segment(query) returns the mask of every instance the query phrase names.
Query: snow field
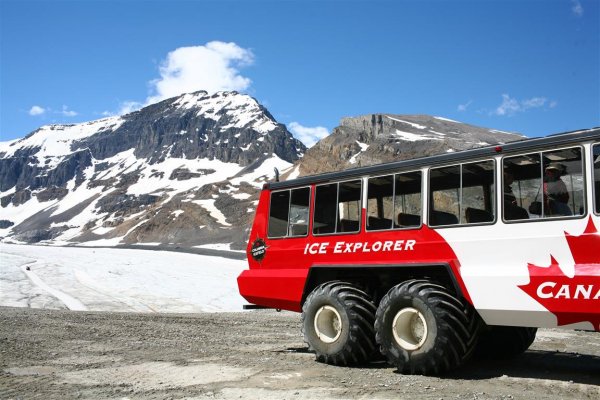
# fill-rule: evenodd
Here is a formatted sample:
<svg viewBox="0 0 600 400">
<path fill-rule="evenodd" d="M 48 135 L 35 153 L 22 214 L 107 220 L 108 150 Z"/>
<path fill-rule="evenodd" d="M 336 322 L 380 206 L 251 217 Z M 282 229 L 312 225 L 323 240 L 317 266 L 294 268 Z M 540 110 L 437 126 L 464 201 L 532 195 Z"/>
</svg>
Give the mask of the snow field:
<svg viewBox="0 0 600 400">
<path fill-rule="evenodd" d="M 246 261 L 228 259 L 220 257 L 161 251 L 100 248 L 49 247 L 0 244 L 0 306 L 6 306 L 101 311 L 119 311 L 184 313 L 241 311 L 245 300 L 239 295 L 236 278 L 247 266 Z"/>
</svg>

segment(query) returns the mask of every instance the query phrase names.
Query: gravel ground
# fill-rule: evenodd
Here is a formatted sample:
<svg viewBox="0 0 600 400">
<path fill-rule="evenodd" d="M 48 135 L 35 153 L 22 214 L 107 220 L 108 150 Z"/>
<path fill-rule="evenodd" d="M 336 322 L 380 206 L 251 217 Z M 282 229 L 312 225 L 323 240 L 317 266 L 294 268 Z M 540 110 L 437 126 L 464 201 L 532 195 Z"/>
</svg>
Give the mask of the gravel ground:
<svg viewBox="0 0 600 400">
<path fill-rule="evenodd" d="M 531 349 L 512 361 L 474 361 L 455 373 L 439 378 L 401 375 L 383 362 L 375 362 L 355 369 L 318 364 L 301 339 L 299 314 L 269 311 L 183 315 L 80 312 L 0 307 L 0 399 L 55 399 L 78 398 L 107 399 L 357 399 L 596 399 L 600 398 L 600 338 L 599 333 L 541 329 Z"/>
</svg>

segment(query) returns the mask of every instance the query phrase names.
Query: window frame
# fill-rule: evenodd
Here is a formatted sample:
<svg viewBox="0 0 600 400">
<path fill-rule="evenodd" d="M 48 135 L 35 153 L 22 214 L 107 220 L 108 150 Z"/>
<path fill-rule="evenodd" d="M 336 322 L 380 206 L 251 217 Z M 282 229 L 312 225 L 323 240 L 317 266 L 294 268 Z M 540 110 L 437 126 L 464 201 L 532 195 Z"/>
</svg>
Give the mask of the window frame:
<svg viewBox="0 0 600 400">
<path fill-rule="evenodd" d="M 590 153 L 591 173 L 592 175 L 590 181 L 590 189 L 592 192 L 592 203 L 588 209 L 592 208 L 591 209 L 594 215 L 600 216 L 600 209 L 596 211 L 596 203 L 600 198 L 600 191 L 597 192 L 595 189 L 595 183 L 596 175 L 595 177 L 594 158 L 594 148 L 597 147 L 600 154 L 600 142 L 593 142 L 590 146 Z M 583 186 L 587 189 L 587 184 Z M 597 177 L 600 179 L 600 176 Z"/>
<path fill-rule="evenodd" d="M 271 240 L 285 239 L 306 238 L 311 230 L 312 222 L 311 218 L 312 202 L 312 185 L 303 186 L 286 189 L 274 190 L 269 193 L 269 208 L 267 218 L 267 227 L 266 225 L 267 238 Z M 309 217 L 307 223 L 307 234 L 294 236 L 289 235 L 290 217 L 291 202 L 292 196 L 292 190 L 305 189 L 305 188 L 309 188 L 309 196 L 308 213 Z M 269 228 L 271 216 L 272 197 L 273 193 L 278 193 L 288 191 L 289 193 L 288 207 L 287 232 L 285 236 L 274 236 L 276 237 L 269 236 Z"/>
<path fill-rule="evenodd" d="M 421 169 L 417 169 L 413 170 L 409 170 L 400 172 L 399 171 L 385 174 L 366 177 L 366 191 L 367 207 L 365 207 L 366 214 L 365 216 L 368 220 L 368 203 L 369 199 L 368 192 L 368 180 L 383 177 L 392 176 L 392 198 L 393 214 L 395 214 L 396 175 L 413 173 L 417 172 L 420 173 L 420 193 L 421 197 L 420 202 L 421 207 L 420 216 L 420 223 L 418 226 L 402 227 L 394 228 L 394 225 L 396 225 L 395 216 L 393 215 L 392 228 L 371 230 L 367 228 L 369 227 L 365 222 L 365 232 L 370 233 L 396 231 L 414 230 L 421 229 L 424 224 L 424 186 L 424 171 Z"/>
<path fill-rule="evenodd" d="M 496 158 L 484 158 L 471 161 L 466 161 L 458 163 L 447 164 L 428 168 L 427 171 L 428 189 L 427 198 L 427 226 L 432 229 L 447 228 L 455 228 L 477 226 L 493 225 L 497 223 L 498 219 L 497 201 L 498 193 L 498 182 L 497 178 L 498 164 Z M 461 223 L 461 219 L 463 192 L 463 165 L 474 164 L 493 161 L 493 189 L 491 203 L 495 210 L 492 221 L 485 222 Z M 458 223 L 447 225 L 431 225 L 431 209 L 433 201 L 433 194 L 431 182 L 431 170 L 455 166 L 459 165 L 459 178 L 460 182 L 459 203 L 459 208 Z"/>
<path fill-rule="evenodd" d="M 556 216 L 533 218 L 526 219 L 506 220 L 504 217 L 504 195 L 501 196 L 501 218 L 503 223 L 506 224 L 541 222 L 567 220 L 572 220 L 581 219 L 587 217 L 589 211 L 589 207 L 587 203 L 587 184 L 588 180 L 586 174 L 586 154 L 584 144 L 582 144 L 565 147 L 551 148 L 522 152 L 502 156 L 500 161 L 501 171 L 501 180 L 502 188 L 504 188 L 504 178 L 503 174 L 504 168 L 504 160 L 507 158 L 516 157 L 533 154 L 538 154 L 540 158 L 540 178 L 543 187 L 543 164 L 543 154 L 546 153 L 578 148 L 580 149 L 581 159 L 581 167 L 583 182 L 583 191 L 582 195 L 583 201 L 584 211 L 581 215 L 563 216 Z"/>
<path fill-rule="evenodd" d="M 312 200 L 313 211 L 311 214 L 311 223 L 309 229 L 313 237 L 316 237 L 338 235 L 353 235 L 360 234 L 362 230 L 362 219 L 364 180 L 361 176 L 361 178 L 357 178 L 323 183 L 314 185 L 314 196 L 311 196 Z M 339 211 L 339 187 L 340 183 L 353 182 L 356 181 L 360 181 L 361 185 L 360 190 L 360 197 L 358 201 L 360 209 L 359 211 L 358 230 L 350 232 L 337 232 Z M 316 193 L 319 186 L 331 185 L 332 184 L 336 184 L 336 211 L 334 232 L 328 233 L 314 233 L 314 219 L 315 215 L 314 210 L 316 210 Z"/>
</svg>

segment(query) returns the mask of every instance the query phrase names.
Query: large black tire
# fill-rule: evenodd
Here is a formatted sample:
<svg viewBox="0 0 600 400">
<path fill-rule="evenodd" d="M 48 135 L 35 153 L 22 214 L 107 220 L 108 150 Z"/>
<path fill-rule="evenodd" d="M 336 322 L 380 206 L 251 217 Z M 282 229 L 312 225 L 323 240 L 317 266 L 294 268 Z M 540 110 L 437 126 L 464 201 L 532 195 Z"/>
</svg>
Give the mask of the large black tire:
<svg viewBox="0 0 600 400">
<path fill-rule="evenodd" d="M 476 350 L 476 355 L 481 358 L 506 359 L 515 357 L 526 351 L 534 341 L 537 333 L 537 328 L 504 326 L 488 326 L 481 334 Z"/>
<path fill-rule="evenodd" d="M 304 304 L 302 314 L 302 330 L 305 341 L 316 356 L 316 360 L 324 363 L 343 366 L 360 364 L 368 361 L 376 350 L 374 328 L 374 324 L 376 308 L 369 295 L 350 283 L 334 281 L 323 284 L 314 289 L 307 298 Z"/>
<path fill-rule="evenodd" d="M 471 306 L 452 295 L 445 287 L 423 280 L 410 280 L 393 287 L 382 299 L 377 310 L 375 323 L 376 339 L 382 353 L 387 359 L 389 363 L 397 367 L 399 372 L 406 374 L 437 375 L 458 368 L 472 355 L 477 339 L 479 319 Z"/>
</svg>

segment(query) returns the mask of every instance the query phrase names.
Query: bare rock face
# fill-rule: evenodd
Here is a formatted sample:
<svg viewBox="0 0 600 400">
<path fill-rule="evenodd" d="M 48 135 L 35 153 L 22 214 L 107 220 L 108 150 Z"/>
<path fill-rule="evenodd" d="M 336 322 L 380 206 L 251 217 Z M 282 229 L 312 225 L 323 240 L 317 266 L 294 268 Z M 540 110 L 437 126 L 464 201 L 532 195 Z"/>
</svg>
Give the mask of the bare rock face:
<svg viewBox="0 0 600 400">
<path fill-rule="evenodd" d="M 37 198 L 39 202 L 44 202 L 52 200 L 61 199 L 69 193 L 68 189 L 54 186 L 50 186 L 37 193 Z"/>
<path fill-rule="evenodd" d="M 363 116 L 342 119 L 340 125 L 334 129 L 332 133 L 307 151 L 304 157 L 298 163 L 301 175 L 305 175 L 342 170 L 356 167 L 433 155 L 453 151 L 457 151 L 499 143 L 503 143 L 524 139 L 522 135 L 483 128 L 461 123 L 443 118 L 420 115 L 371 114 Z"/>
</svg>

